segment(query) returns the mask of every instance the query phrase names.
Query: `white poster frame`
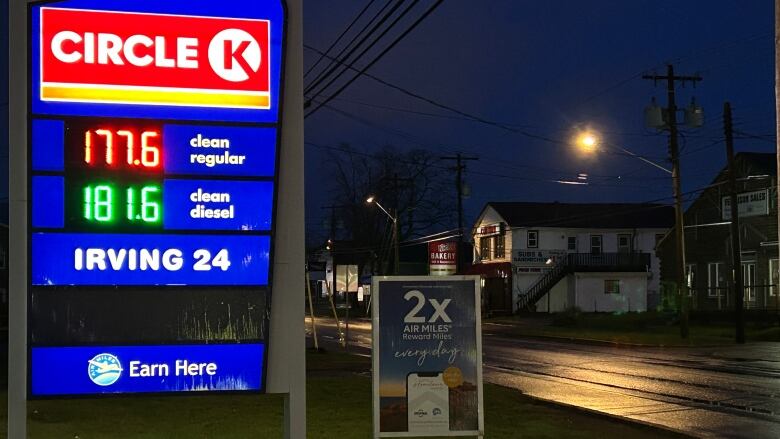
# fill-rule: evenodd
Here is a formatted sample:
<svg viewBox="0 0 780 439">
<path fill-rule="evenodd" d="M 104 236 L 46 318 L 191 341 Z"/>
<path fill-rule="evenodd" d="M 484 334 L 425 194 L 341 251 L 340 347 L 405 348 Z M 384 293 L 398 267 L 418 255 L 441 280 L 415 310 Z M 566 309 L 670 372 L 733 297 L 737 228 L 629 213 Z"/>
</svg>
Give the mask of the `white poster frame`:
<svg viewBox="0 0 780 439">
<path fill-rule="evenodd" d="M 477 358 L 480 359 L 476 362 L 477 378 L 478 410 L 478 431 L 455 431 L 448 434 L 436 433 L 434 437 L 473 437 L 484 438 L 484 405 L 482 351 L 481 310 L 481 288 L 480 275 L 452 275 L 450 276 L 375 276 L 372 281 L 372 385 L 373 439 L 388 437 L 426 437 L 416 433 L 406 432 L 380 432 L 380 414 L 379 377 L 380 365 L 378 352 L 381 347 L 379 338 L 380 326 L 379 312 L 381 299 L 381 283 L 389 281 L 408 281 L 412 282 L 429 281 L 437 282 L 460 281 L 472 281 L 474 284 L 476 347 Z"/>
</svg>

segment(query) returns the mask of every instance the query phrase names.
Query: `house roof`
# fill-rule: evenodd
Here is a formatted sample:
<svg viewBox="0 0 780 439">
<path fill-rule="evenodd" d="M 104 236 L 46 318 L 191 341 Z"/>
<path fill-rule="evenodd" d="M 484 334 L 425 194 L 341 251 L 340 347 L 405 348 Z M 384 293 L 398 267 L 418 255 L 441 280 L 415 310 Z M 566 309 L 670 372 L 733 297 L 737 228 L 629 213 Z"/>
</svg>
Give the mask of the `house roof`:
<svg viewBox="0 0 780 439">
<path fill-rule="evenodd" d="M 510 227 L 554 227 L 577 228 L 615 228 L 622 229 L 645 228 L 671 228 L 674 223 L 674 210 L 672 206 L 657 204 L 635 203 L 562 203 L 504 202 L 491 202 L 487 205 L 491 207 L 505 220 Z"/>
</svg>

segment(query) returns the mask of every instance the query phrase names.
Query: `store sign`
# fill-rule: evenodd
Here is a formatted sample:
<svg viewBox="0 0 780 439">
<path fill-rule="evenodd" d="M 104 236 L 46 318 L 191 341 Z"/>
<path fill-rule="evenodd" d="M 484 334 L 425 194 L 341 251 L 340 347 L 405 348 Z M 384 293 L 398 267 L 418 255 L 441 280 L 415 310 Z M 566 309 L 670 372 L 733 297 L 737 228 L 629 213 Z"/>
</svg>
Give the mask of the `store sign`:
<svg viewBox="0 0 780 439">
<path fill-rule="evenodd" d="M 373 381 L 374 437 L 427 436 L 484 436 L 482 381 L 482 363 L 479 276 L 428 277 L 383 277 L 374 279 L 373 320 Z"/>
<path fill-rule="evenodd" d="M 40 96 L 43 101 L 133 103 L 148 105 L 178 105 L 270 109 L 270 21 L 201 16 L 100 10 L 88 10 L 41 7 L 40 12 Z"/>
<path fill-rule="evenodd" d="M 513 267 L 542 267 L 552 265 L 566 256 L 566 251 L 562 250 L 517 250 L 513 252 L 512 263 Z"/>
<path fill-rule="evenodd" d="M 457 252 L 458 242 L 429 242 L 428 246 L 429 264 L 429 274 L 434 275 L 452 275 L 456 273 L 457 269 Z"/>
<path fill-rule="evenodd" d="M 479 227 L 478 232 L 479 235 L 486 236 L 495 235 L 504 233 L 504 228 L 503 223 L 499 223 L 495 224 L 489 225 Z"/>
<path fill-rule="evenodd" d="M 167 2 L 70 0 L 33 2 L 29 8 L 30 42 L 28 181 L 29 194 L 28 241 L 31 258 L 29 285 L 30 392 L 32 397 L 118 393 L 209 391 L 264 391 L 271 296 L 271 273 L 280 137 L 280 92 L 285 18 L 283 1 Z"/>
<path fill-rule="evenodd" d="M 741 218 L 748 217 L 760 216 L 769 214 L 768 191 L 765 189 L 763 190 L 741 193 L 737 195 L 738 214 Z M 731 220 L 731 199 L 729 195 L 722 197 L 722 220 Z"/>
</svg>

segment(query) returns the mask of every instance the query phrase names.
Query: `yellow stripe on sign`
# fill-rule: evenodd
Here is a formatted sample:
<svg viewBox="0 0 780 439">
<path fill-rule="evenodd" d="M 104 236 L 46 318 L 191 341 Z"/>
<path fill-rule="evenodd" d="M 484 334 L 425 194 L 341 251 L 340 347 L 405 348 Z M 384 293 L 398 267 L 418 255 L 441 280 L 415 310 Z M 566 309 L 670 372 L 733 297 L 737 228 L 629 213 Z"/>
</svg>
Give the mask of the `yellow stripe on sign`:
<svg viewBox="0 0 780 439">
<path fill-rule="evenodd" d="M 81 102 L 165 105 L 246 108 L 266 109 L 270 108 L 270 97 L 266 95 L 251 95 L 224 93 L 204 93 L 189 91 L 163 90 L 132 90 L 110 89 L 94 87 L 74 87 L 42 86 L 41 100 L 52 100 Z"/>
</svg>

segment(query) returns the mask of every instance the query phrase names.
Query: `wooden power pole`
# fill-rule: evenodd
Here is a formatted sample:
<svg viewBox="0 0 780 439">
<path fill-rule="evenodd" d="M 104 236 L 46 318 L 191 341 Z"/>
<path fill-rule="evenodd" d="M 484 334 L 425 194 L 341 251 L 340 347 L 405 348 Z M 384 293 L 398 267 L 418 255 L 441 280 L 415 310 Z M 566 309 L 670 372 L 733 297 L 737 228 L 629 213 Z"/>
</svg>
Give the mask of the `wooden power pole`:
<svg viewBox="0 0 780 439">
<path fill-rule="evenodd" d="M 462 249 L 464 240 L 463 211 L 463 173 L 467 167 L 464 162 L 480 160 L 478 157 L 467 157 L 459 153 L 456 156 L 442 157 L 439 158 L 443 160 L 456 160 L 456 180 L 457 202 L 458 226 L 459 237 L 458 240 L 458 247 L 456 263 L 457 269 L 456 274 L 462 274 L 462 266 L 461 261 L 463 256 L 462 253 Z"/>
<path fill-rule="evenodd" d="M 723 116 L 728 168 L 728 184 L 729 184 L 731 224 L 730 223 L 732 254 L 732 275 L 734 290 L 736 330 L 735 337 L 737 343 L 745 343 L 744 317 L 744 292 L 741 261 L 741 248 L 739 230 L 738 202 L 736 180 L 736 169 L 734 161 L 733 132 L 732 116 L 730 102 L 725 102 L 724 107 Z"/>
<path fill-rule="evenodd" d="M 680 305 L 680 332 L 682 338 L 688 338 L 689 334 L 688 310 L 689 304 L 687 281 L 685 277 L 685 268 L 684 214 L 682 199 L 679 149 L 678 142 L 677 109 L 675 101 L 675 82 L 690 82 L 695 83 L 703 79 L 699 76 L 675 76 L 673 65 L 668 64 L 666 75 L 644 75 L 643 78 L 655 81 L 667 81 L 667 114 L 666 123 L 669 130 L 669 154 L 673 165 L 672 174 L 675 205 L 676 254 L 677 264 L 677 273 L 676 280 Z"/>
</svg>

